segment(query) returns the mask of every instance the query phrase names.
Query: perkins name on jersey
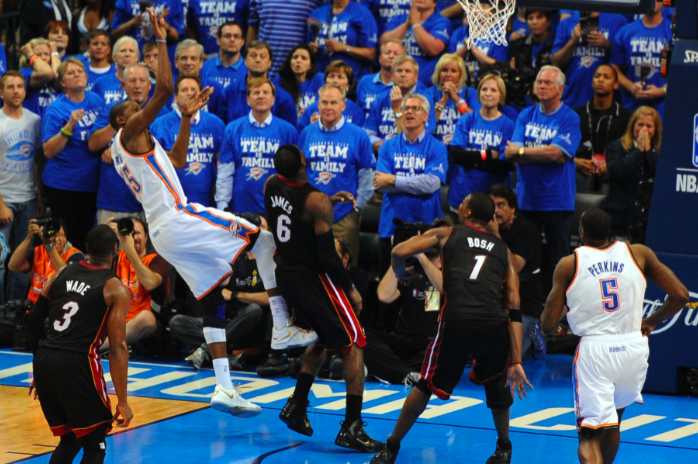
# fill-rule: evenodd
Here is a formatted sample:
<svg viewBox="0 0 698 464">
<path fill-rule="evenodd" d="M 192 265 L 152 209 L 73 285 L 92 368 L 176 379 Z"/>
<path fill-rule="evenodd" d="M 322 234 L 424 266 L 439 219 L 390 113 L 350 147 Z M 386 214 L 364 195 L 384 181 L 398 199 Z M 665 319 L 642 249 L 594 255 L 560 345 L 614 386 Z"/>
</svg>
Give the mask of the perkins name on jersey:
<svg viewBox="0 0 698 464">
<path fill-rule="evenodd" d="M 624 263 L 620 263 L 613 261 L 604 261 L 592 265 L 588 267 L 588 271 L 595 277 L 600 274 L 605 273 L 622 273 L 624 268 Z"/>
</svg>

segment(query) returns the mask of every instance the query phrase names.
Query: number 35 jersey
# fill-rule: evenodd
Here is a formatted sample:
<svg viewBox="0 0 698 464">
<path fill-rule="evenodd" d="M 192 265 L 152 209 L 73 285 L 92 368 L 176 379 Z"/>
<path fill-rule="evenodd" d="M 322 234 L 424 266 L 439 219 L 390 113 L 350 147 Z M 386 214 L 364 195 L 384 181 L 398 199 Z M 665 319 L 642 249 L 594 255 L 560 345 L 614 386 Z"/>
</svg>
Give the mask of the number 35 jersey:
<svg viewBox="0 0 698 464">
<path fill-rule="evenodd" d="M 502 289 L 509 263 L 506 244 L 500 239 L 488 232 L 470 225 L 455 225 L 442 251 L 443 286 L 446 297 L 446 302 L 441 315 L 442 320 L 500 321 L 504 322 L 508 321 L 508 316 L 502 305 Z"/>
<path fill-rule="evenodd" d="M 116 277 L 110 269 L 92 266 L 83 261 L 70 265 L 54 279 L 49 295 L 50 301 L 49 326 L 46 336 L 41 342 L 42 347 L 73 352 L 96 357 L 98 349 L 105 340 L 109 309 L 106 304 L 103 293 L 105 283 L 111 278 Z"/>
<path fill-rule="evenodd" d="M 567 305 L 570 311 L 567 317 L 573 333 L 579 336 L 600 335 L 616 335 L 640 332 L 643 309 L 643 303 L 646 286 L 645 278 L 626 243 L 616 241 L 604 250 L 587 246 L 583 246 L 575 250 L 576 266 L 574 279 L 567 290 Z"/>
</svg>

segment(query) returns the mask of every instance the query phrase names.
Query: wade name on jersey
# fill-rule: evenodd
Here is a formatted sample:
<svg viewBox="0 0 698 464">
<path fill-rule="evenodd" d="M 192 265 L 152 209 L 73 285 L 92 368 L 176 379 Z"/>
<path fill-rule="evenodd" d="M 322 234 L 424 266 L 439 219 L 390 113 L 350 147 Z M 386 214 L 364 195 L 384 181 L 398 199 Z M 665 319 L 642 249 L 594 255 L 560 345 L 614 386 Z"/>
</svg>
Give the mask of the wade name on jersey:
<svg viewBox="0 0 698 464">
<path fill-rule="evenodd" d="M 66 291 L 80 294 L 81 296 L 85 296 L 86 291 L 92 287 L 83 282 L 71 280 L 66 280 Z"/>
<path fill-rule="evenodd" d="M 614 261 L 603 261 L 590 265 L 587 269 L 591 274 L 592 276 L 596 277 L 601 274 L 608 273 L 613 273 L 615 274 L 622 273 L 624 268 L 625 263 L 621 263 Z"/>
</svg>

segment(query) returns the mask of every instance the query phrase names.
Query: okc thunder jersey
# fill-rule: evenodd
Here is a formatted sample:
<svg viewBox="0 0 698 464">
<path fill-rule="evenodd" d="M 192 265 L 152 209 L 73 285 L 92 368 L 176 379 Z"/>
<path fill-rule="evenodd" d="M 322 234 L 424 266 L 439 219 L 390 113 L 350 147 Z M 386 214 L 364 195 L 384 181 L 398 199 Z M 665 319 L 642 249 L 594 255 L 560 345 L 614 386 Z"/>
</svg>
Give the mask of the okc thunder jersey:
<svg viewBox="0 0 698 464">
<path fill-rule="evenodd" d="M 598 335 L 620 335 L 640 332 L 643 312 L 643 303 L 646 286 L 646 280 L 626 243 L 616 241 L 604 250 L 583 245 L 575 251 L 576 263 L 575 276 L 567 291 L 567 305 L 570 311 L 567 317 L 573 333 L 579 336 Z"/>
<path fill-rule="evenodd" d="M 122 178 L 129 186 L 143 207 L 148 223 L 152 227 L 160 223 L 161 219 L 181 210 L 188 202 L 178 178 L 176 171 L 169 159 L 168 155 L 157 140 L 150 136 L 155 146 L 151 151 L 141 154 L 128 152 L 124 147 L 121 140 L 122 128 L 115 135 L 112 145 L 112 156 L 114 163 L 114 167 Z"/>
</svg>

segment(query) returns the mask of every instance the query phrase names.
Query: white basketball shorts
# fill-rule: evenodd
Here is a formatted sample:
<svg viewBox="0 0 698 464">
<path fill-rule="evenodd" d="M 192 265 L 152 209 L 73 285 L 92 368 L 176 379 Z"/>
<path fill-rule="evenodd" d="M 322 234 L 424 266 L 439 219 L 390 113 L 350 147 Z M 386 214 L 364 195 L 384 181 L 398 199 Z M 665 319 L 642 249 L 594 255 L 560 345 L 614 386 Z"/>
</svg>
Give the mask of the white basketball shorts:
<svg viewBox="0 0 698 464">
<path fill-rule="evenodd" d="M 581 337 L 575 356 L 573 370 L 573 382 L 577 429 L 584 427 L 595 429 L 618 426 L 618 419 L 616 410 L 624 408 L 635 402 L 643 404 L 641 392 L 647 375 L 649 350 L 648 339 L 639 332 L 631 334 L 617 335 L 595 335 Z"/>
<path fill-rule="evenodd" d="M 175 268 L 187 283 L 196 298 L 200 299 L 232 274 L 232 265 L 249 243 L 252 235 L 259 231 L 256 226 L 243 219 L 226 212 L 191 203 L 175 213 L 161 218 L 150 230 L 151 239 L 157 252 Z"/>
</svg>

